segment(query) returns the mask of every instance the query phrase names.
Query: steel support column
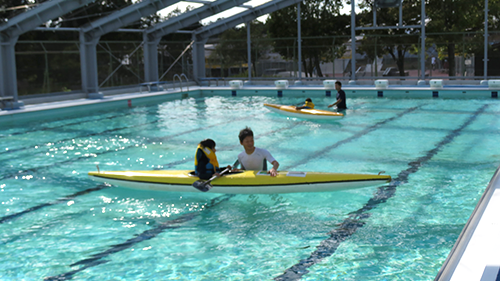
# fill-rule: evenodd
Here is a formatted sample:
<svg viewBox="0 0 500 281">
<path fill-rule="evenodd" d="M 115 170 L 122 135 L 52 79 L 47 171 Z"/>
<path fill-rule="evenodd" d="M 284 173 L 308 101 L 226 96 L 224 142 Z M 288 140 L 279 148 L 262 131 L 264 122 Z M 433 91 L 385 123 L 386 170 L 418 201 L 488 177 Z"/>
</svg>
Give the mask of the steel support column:
<svg viewBox="0 0 500 281">
<path fill-rule="evenodd" d="M 8 38 L 3 38 L 6 36 L 0 36 L 0 98 L 7 99 L 2 102 L 6 105 L 2 108 L 7 109 L 13 109 L 22 107 L 24 104 L 18 100 L 17 77 L 16 73 L 15 50 L 15 44 L 17 43 L 18 37 Z M 14 100 L 7 102 L 8 97 L 12 97 Z"/>
<path fill-rule="evenodd" d="M 251 29 L 250 25 L 251 23 L 250 21 L 246 23 L 247 31 L 247 57 L 248 75 L 248 79 L 250 83 L 251 81 L 252 76 L 251 74 L 252 70 L 251 59 Z"/>
<path fill-rule="evenodd" d="M 426 38 L 425 29 L 425 20 L 426 16 L 425 11 L 425 0 L 422 0 L 421 3 L 421 50 L 420 54 L 421 72 L 421 80 L 425 80 L 425 52 L 426 54 L 425 45 Z"/>
<path fill-rule="evenodd" d="M 298 35 L 297 33 L 298 39 L 298 77 L 299 79 L 298 84 L 300 84 L 302 79 L 302 49 L 301 28 L 301 2 L 297 3 L 297 29 Z"/>
<path fill-rule="evenodd" d="M 274 0 L 261 5 L 251 10 L 248 10 L 232 16 L 226 19 L 223 19 L 195 31 L 192 38 L 195 43 L 193 45 L 193 69 L 195 80 L 201 78 L 205 77 L 204 45 L 208 40 L 209 37 L 216 35 L 226 30 L 234 27 L 242 23 L 249 22 L 261 16 L 284 8 L 301 2 L 302 0 Z"/>
<path fill-rule="evenodd" d="M 149 28 L 144 31 L 144 56 L 145 82 L 154 82 L 159 80 L 157 47 L 163 36 L 170 34 L 196 23 L 202 19 L 232 8 L 246 2 L 248 0 L 218 0 L 204 5 L 201 7 L 188 12 L 186 12 L 178 16 L 157 24 Z M 203 62 L 203 75 L 200 77 L 205 77 L 204 64 Z M 195 73 L 192 74 L 196 77 Z"/>
<path fill-rule="evenodd" d="M 355 30 L 356 32 L 355 17 L 355 0 L 351 0 L 351 73 L 350 78 L 353 82 L 356 78 L 356 60 L 355 56 L 356 52 L 356 35 Z M 374 4 L 374 9 L 376 9 L 375 5 Z"/>
<path fill-rule="evenodd" d="M 486 80 L 488 76 L 488 45 L 489 47 L 488 38 L 488 10 L 488 0 L 485 0 L 485 11 L 484 30 L 484 56 L 483 60 L 484 64 L 483 66 L 484 68 L 483 72 L 484 70 L 483 76 L 484 74 L 484 79 Z"/>
<path fill-rule="evenodd" d="M 209 38 L 198 38 L 194 33 L 193 35 L 193 42 L 194 40 L 193 47 L 192 55 L 193 65 L 193 77 L 195 81 L 199 84 L 200 84 L 200 79 L 206 77 L 205 72 L 205 49 L 204 47 Z"/>
<path fill-rule="evenodd" d="M 158 45 L 162 37 L 156 38 L 153 34 L 149 34 L 145 32 L 143 34 L 144 47 L 143 45 L 144 51 L 144 66 L 145 76 L 144 78 L 146 82 L 154 82 L 159 80 L 158 59 Z"/>
<path fill-rule="evenodd" d="M 61 16 L 69 12 L 96 0 L 53 0 L 42 3 L 36 7 L 20 14 L 8 20 L 7 22 L 0 24 L 0 97 L 2 97 L 2 103 L 7 105 L 3 108 L 17 109 L 23 106 L 23 103 L 18 100 L 17 77 L 16 73 L 15 50 L 15 46 L 19 36 L 34 29 L 47 21 Z M 5 100 L 8 97 L 13 97 L 6 103 Z"/>
<path fill-rule="evenodd" d="M 96 46 L 99 41 L 100 37 L 96 37 L 88 36 L 82 29 L 80 32 L 80 53 L 81 67 L 82 89 L 88 96 L 88 98 L 102 98 L 104 94 L 99 93 L 98 74 L 97 59 L 97 55 Z"/>
</svg>

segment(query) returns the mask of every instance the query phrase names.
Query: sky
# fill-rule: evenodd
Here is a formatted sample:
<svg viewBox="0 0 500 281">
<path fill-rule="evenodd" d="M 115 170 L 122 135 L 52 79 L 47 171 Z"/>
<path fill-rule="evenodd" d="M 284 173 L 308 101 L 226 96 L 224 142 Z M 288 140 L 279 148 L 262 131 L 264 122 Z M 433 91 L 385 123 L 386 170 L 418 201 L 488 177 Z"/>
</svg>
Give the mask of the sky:
<svg viewBox="0 0 500 281">
<path fill-rule="evenodd" d="M 210 22 L 214 22 L 220 18 L 228 18 L 236 14 L 247 10 L 246 8 L 234 7 L 234 8 L 224 11 L 220 13 L 207 18 L 202 19 L 201 22 L 204 25 Z M 190 2 L 186 2 L 182 1 L 178 3 L 170 6 L 160 11 L 159 10 L 160 15 L 165 16 L 171 12 L 178 7 L 183 13 L 189 5 L 193 7 L 198 8 L 204 5 L 200 3 Z M 248 5 L 255 7 L 263 4 L 271 0 L 252 0 L 243 4 Z M 265 21 L 269 16 L 265 15 L 258 18 L 256 18 L 260 21 L 266 22 Z M 211 2 L 213 0 L 208 0 Z"/>
<path fill-rule="evenodd" d="M 234 8 L 227 10 L 223 12 L 201 20 L 201 23 L 205 25 L 211 22 L 215 22 L 218 18 L 228 18 L 236 14 L 247 10 L 246 8 L 234 7 Z M 183 13 L 189 5 L 193 7 L 198 8 L 204 4 L 192 2 L 186 2 L 182 1 L 177 4 L 168 7 L 160 11 L 159 12 L 161 16 L 166 16 L 176 8 L 178 7 Z M 272 0 L 252 0 L 243 4 L 255 7 L 271 1 Z M 268 16 L 269 15 L 265 15 L 256 19 L 260 21 L 265 22 Z M 350 5 L 345 5 L 348 6 L 341 11 L 346 13 L 350 13 Z M 208 1 L 214 1 L 210 0 Z"/>
</svg>

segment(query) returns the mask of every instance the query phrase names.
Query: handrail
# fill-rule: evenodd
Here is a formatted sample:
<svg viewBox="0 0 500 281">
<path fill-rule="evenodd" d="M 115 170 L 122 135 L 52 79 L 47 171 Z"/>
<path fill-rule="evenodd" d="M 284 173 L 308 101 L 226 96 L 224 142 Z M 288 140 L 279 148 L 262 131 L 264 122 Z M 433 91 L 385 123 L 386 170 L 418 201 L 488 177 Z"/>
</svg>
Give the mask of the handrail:
<svg viewBox="0 0 500 281">
<path fill-rule="evenodd" d="M 175 78 L 177 77 L 179 78 L 180 86 L 180 90 L 182 93 L 182 81 L 181 76 L 180 76 L 177 74 L 176 73 L 173 77 L 173 87 L 175 90 Z"/>
<path fill-rule="evenodd" d="M 186 83 L 187 91 L 189 91 L 189 84 L 188 86 L 189 82 L 188 77 L 183 73 L 179 76 L 181 77 L 185 77 L 186 81 Z M 182 92 L 182 89 L 181 90 Z"/>
</svg>

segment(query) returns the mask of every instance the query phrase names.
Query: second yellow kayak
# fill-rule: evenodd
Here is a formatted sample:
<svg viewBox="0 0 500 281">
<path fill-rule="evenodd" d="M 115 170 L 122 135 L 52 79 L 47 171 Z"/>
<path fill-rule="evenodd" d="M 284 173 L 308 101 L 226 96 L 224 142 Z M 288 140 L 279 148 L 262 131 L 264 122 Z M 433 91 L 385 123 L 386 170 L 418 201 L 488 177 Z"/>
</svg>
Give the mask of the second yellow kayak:
<svg viewBox="0 0 500 281">
<path fill-rule="evenodd" d="M 283 105 L 270 104 L 264 103 L 264 106 L 270 110 L 290 117 L 304 118 L 311 119 L 323 120 L 340 119 L 345 116 L 344 114 L 336 112 L 324 110 L 312 109 L 301 109 L 297 110 L 295 106 Z"/>
</svg>

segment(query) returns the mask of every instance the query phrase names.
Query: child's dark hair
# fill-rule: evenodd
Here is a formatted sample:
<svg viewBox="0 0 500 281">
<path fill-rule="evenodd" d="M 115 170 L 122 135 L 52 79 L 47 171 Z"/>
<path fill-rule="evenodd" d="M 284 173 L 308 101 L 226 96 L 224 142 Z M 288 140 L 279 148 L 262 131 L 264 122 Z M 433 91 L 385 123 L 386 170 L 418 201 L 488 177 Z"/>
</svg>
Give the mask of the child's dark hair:
<svg viewBox="0 0 500 281">
<path fill-rule="evenodd" d="M 335 84 L 339 84 L 337 85 L 342 86 L 342 83 L 341 82 L 337 80 L 335 83 Z"/>
<path fill-rule="evenodd" d="M 251 136 L 253 137 L 253 132 L 250 127 L 246 127 L 240 131 L 239 136 L 240 143 L 243 142 L 243 141 L 246 137 Z"/>
<path fill-rule="evenodd" d="M 214 149 L 216 145 L 215 141 L 211 139 L 205 139 L 200 142 L 200 145 L 203 147 L 207 147 L 211 149 Z"/>
<path fill-rule="evenodd" d="M 310 98 L 308 98 L 304 101 L 311 102 L 312 102 L 312 99 Z"/>
</svg>

